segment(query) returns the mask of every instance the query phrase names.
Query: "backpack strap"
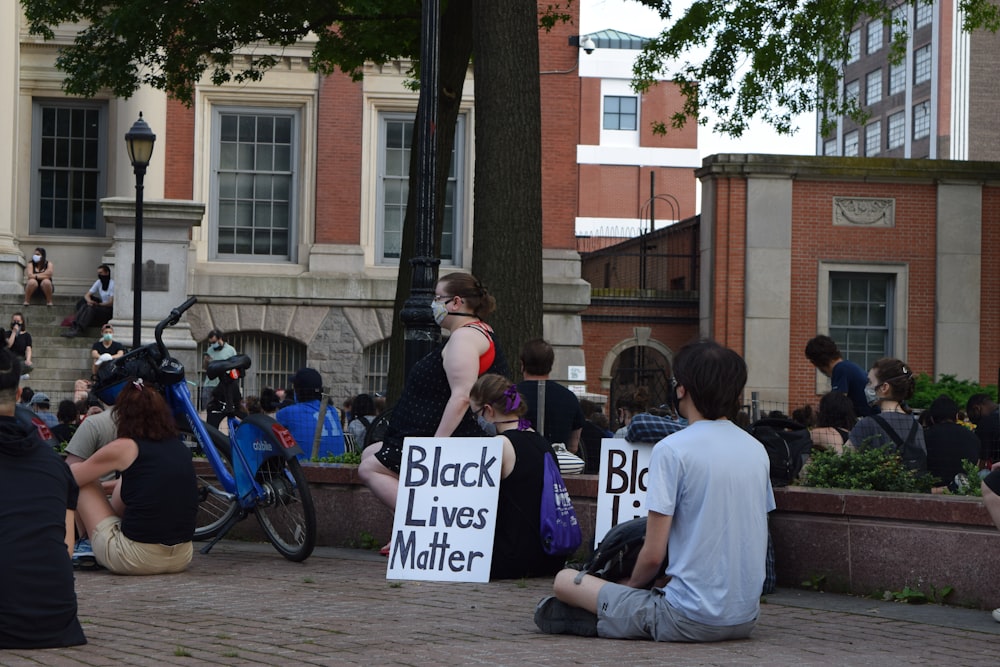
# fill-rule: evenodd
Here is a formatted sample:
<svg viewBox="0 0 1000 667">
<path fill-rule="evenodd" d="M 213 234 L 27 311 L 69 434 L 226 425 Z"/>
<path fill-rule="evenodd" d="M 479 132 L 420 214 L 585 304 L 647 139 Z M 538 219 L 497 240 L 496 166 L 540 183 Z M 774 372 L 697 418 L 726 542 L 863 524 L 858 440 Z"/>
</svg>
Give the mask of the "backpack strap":
<svg viewBox="0 0 1000 667">
<path fill-rule="evenodd" d="M 546 380 L 541 380 L 537 382 L 538 402 L 537 404 L 536 415 L 538 423 L 537 426 L 537 431 L 541 436 L 547 440 L 544 429 L 545 417 L 545 390 Z"/>
<path fill-rule="evenodd" d="M 902 455 L 907 445 L 912 444 L 915 439 L 918 427 L 918 424 L 915 419 L 905 442 L 900 438 L 898 434 L 885 419 L 878 415 L 872 415 L 873 419 L 892 440 L 899 449 L 900 456 Z"/>
</svg>

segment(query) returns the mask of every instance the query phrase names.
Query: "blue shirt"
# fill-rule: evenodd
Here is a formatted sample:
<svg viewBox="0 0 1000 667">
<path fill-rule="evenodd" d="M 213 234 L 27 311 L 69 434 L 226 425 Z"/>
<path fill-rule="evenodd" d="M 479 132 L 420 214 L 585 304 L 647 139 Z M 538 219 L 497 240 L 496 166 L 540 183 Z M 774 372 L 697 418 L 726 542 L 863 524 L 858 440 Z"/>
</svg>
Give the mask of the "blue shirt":
<svg viewBox="0 0 1000 667">
<path fill-rule="evenodd" d="M 852 402 L 857 418 L 876 414 L 877 410 L 868 405 L 864 390 L 868 382 L 868 375 L 860 366 L 850 361 L 842 360 L 833 367 L 831 374 L 831 380 L 832 390 L 847 395 Z"/>
<path fill-rule="evenodd" d="M 307 460 L 311 458 L 314 438 L 317 424 L 320 401 L 316 400 L 295 403 L 276 412 L 275 419 L 289 430 L 305 454 L 300 459 Z M 324 427 L 320 439 L 319 457 L 342 455 L 345 451 L 344 439 L 337 410 L 333 405 L 329 405 L 325 414 Z"/>
</svg>

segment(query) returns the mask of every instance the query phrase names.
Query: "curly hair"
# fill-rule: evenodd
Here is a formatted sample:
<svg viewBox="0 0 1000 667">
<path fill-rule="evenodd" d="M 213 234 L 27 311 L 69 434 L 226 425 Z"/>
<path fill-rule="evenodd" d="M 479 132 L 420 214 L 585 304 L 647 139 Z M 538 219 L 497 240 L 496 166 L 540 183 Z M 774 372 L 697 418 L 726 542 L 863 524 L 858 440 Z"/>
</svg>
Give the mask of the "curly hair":
<svg viewBox="0 0 1000 667">
<path fill-rule="evenodd" d="M 826 394 L 820 399 L 816 427 L 830 427 L 850 429 L 856 424 L 857 420 L 851 399 L 844 393 L 833 391 Z"/>
<path fill-rule="evenodd" d="M 481 319 L 488 317 L 496 308 L 496 300 L 479 280 L 470 274 L 455 272 L 439 278 L 438 283 L 444 285 L 449 295 L 461 297 L 472 309 L 474 314 Z"/>
<path fill-rule="evenodd" d="M 177 436 L 178 430 L 174 419 L 162 395 L 151 386 L 144 385 L 141 381 L 133 378 L 128 381 L 115 400 L 114 418 L 117 428 L 118 437 L 158 441 Z"/>
</svg>

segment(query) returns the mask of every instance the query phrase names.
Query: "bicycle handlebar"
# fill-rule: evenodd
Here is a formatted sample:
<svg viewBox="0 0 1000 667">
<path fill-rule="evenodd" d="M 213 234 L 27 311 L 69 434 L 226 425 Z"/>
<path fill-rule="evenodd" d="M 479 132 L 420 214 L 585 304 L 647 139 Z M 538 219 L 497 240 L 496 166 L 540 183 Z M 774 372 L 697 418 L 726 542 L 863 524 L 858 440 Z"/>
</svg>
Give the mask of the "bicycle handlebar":
<svg viewBox="0 0 1000 667">
<path fill-rule="evenodd" d="M 167 357 L 167 350 L 162 340 L 162 333 L 165 328 L 172 326 L 178 323 L 182 314 L 197 302 L 197 297 L 192 296 L 171 311 L 167 317 L 156 325 L 154 332 L 156 344 L 162 359 Z"/>
</svg>

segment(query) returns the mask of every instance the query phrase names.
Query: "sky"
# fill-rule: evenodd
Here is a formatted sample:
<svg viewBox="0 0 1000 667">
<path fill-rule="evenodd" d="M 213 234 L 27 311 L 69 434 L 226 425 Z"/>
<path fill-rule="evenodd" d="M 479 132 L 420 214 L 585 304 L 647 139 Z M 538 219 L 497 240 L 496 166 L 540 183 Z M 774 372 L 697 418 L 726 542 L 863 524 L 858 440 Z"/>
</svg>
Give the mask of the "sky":
<svg viewBox="0 0 1000 667">
<path fill-rule="evenodd" d="M 735 139 L 714 134 L 711 130 L 711 124 L 699 128 L 699 147 L 702 157 L 718 153 L 758 153 L 815 155 L 815 114 L 810 113 L 799 117 L 797 121 L 798 131 L 790 137 L 780 135 L 763 123 L 756 120 L 741 138 Z M 585 34 L 610 28 L 645 37 L 652 37 L 659 33 L 664 26 L 657 13 L 631 0 L 576 0 L 580 2 L 581 18 L 580 33 Z M 673 8 L 673 16 L 680 16 L 689 4 L 689 0 L 678 0 Z"/>
</svg>

